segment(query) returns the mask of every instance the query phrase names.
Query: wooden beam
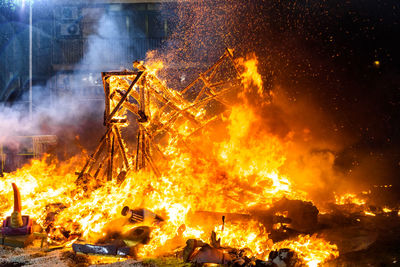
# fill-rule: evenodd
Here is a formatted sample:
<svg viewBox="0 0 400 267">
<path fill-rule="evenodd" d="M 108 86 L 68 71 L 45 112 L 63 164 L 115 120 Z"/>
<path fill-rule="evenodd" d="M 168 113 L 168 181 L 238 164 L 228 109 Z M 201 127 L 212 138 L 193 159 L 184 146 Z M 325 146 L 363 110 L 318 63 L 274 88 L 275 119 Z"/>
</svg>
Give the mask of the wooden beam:
<svg viewBox="0 0 400 267">
<path fill-rule="evenodd" d="M 110 132 L 112 128 L 108 128 L 108 129 L 104 135 L 102 137 L 95 151 L 92 155 L 87 161 L 82 170 L 79 174 L 78 179 L 85 173 L 87 168 L 89 164 L 95 162 L 97 159 L 99 155 L 99 151 L 100 153 L 103 148 L 106 140 L 107 135 L 110 133 Z"/>
<path fill-rule="evenodd" d="M 108 72 L 102 72 L 102 76 L 107 78 L 113 76 L 126 76 L 137 75 L 140 73 L 137 71 L 110 71 Z"/>
<path fill-rule="evenodd" d="M 125 166 L 126 170 L 129 170 L 129 161 L 128 161 L 125 149 L 125 146 L 122 140 L 121 133 L 120 134 L 120 129 L 118 127 L 114 127 L 114 132 L 117 137 L 117 139 L 121 152 Z"/>
<path fill-rule="evenodd" d="M 111 113 L 107 119 L 107 121 L 108 123 L 111 119 L 119 109 L 123 103 L 127 98 L 130 92 L 134 86 L 140 78 L 142 76 L 143 72 L 138 72 L 138 74 L 132 82 L 131 84 L 124 95 L 121 98 L 121 99 Z"/>
</svg>

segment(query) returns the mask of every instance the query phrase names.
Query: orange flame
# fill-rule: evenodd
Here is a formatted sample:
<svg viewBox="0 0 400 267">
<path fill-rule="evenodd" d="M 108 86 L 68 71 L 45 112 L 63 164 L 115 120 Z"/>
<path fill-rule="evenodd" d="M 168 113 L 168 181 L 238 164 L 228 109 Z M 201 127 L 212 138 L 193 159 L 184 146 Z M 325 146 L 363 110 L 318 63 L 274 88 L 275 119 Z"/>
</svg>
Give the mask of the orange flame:
<svg viewBox="0 0 400 267">
<path fill-rule="evenodd" d="M 45 227 L 49 224 L 48 214 L 52 212 L 55 216 L 54 227 L 50 235 L 53 240 L 67 240 L 65 232 L 69 233 L 69 243 L 79 236 L 94 241 L 106 235 L 109 227 L 116 228 L 122 232 L 132 227 L 120 213 L 123 206 L 146 208 L 164 217 L 167 221 L 160 225 L 153 225 L 152 240 L 140 252 L 140 256 L 154 256 L 170 249 L 172 243 L 182 246 L 187 238 L 196 238 L 208 241 L 210 231 L 214 229 L 222 239 L 223 245 L 251 249 L 253 255 L 263 258 L 267 257 L 271 243 L 264 227 L 255 221 L 239 224 L 228 221 L 222 232 L 219 225 L 196 225 L 188 221 L 188 215 L 193 211 L 204 210 L 220 212 L 236 212 L 247 213 L 250 207 L 257 205 L 267 207 L 283 196 L 294 199 L 306 199 L 306 192 L 297 191 L 289 178 L 279 172 L 286 159 L 287 144 L 273 135 L 261 131 L 259 126 L 261 120 L 246 103 L 239 103 L 234 106 L 216 129 L 204 130 L 202 135 L 193 136 L 183 145 L 174 136 L 170 136 L 161 149 L 166 159 L 158 162 L 163 171 L 161 177 L 156 177 L 151 171 L 130 172 L 120 186 L 114 181 L 102 181 L 101 188 L 89 184 L 87 193 L 75 184 L 76 177 L 74 173 L 86 160 L 77 156 L 61 163 L 46 157 L 40 160 L 34 160 L 26 166 L 0 179 L 0 215 L 5 216 L 10 214 L 12 209 L 11 182 L 16 183 L 21 190 L 22 212 L 35 218 L 38 223 Z M 297 239 L 276 244 L 273 248 L 284 247 L 294 248 L 312 267 L 312 263 L 319 263 L 338 255 L 336 246 L 315 237 L 304 236 Z M 238 58 L 237 62 L 244 70 L 241 76 L 243 86 L 248 90 L 256 85 L 258 95 L 262 95 L 263 91 L 261 75 L 257 71 L 257 61 L 254 55 L 248 60 Z M 176 131 L 187 138 L 190 125 L 183 123 L 176 125 Z M 111 79 L 111 87 L 123 89 L 130 84 L 119 79 Z M 156 75 L 156 69 L 163 67 L 158 63 L 148 75 Z M 203 118 L 204 114 L 192 114 L 197 118 Z M 171 95 L 179 96 L 177 92 L 170 91 Z M 118 116 L 125 116 L 125 112 L 120 112 Z"/>
<path fill-rule="evenodd" d="M 297 252 L 300 258 L 310 267 L 318 266 L 319 264 L 335 258 L 339 256 L 339 252 L 337 246 L 328 242 L 321 238 L 319 238 L 314 235 L 313 236 L 305 235 L 292 240 L 287 240 L 274 244 L 273 249 L 288 248 L 292 249 Z"/>
<path fill-rule="evenodd" d="M 242 58 L 238 58 L 236 61 L 238 65 L 243 67 L 245 69 L 244 70 L 241 74 L 242 83 L 244 84 L 244 87 L 246 91 L 252 91 L 252 85 L 253 87 L 254 85 L 257 90 L 258 95 L 261 97 L 263 96 L 263 87 L 262 76 L 259 74 L 258 69 L 258 61 L 255 55 L 256 54 L 251 54 L 247 60 L 246 60 Z"/>
</svg>

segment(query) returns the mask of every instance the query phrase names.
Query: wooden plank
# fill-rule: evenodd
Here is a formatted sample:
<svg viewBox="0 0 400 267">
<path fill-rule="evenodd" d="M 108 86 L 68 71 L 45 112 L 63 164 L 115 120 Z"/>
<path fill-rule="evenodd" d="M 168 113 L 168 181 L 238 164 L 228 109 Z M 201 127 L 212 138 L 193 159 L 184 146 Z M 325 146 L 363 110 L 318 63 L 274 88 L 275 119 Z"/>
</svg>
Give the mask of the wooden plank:
<svg viewBox="0 0 400 267">
<path fill-rule="evenodd" d="M 236 72 L 239 78 L 241 75 L 241 74 L 238 69 L 235 62 L 234 63 L 234 58 L 232 54 L 231 53 L 228 48 L 225 48 L 226 52 L 225 53 L 227 54 L 231 61 L 232 65 L 233 65 Z"/>
<path fill-rule="evenodd" d="M 199 74 L 199 76 L 183 89 L 181 92 L 182 95 L 186 93 L 190 88 L 200 80 L 202 75 L 206 75 L 210 70 L 213 70 L 217 68 L 222 63 L 224 59 L 227 55 L 225 52 L 213 65 L 204 72 Z"/>
<path fill-rule="evenodd" d="M 102 72 L 102 76 L 107 77 L 107 78 L 113 76 L 124 76 L 137 75 L 140 73 L 137 71 L 111 71 L 107 72 Z"/>
<path fill-rule="evenodd" d="M 219 97 L 225 93 L 230 92 L 228 91 L 235 89 L 233 88 L 227 88 L 223 90 L 222 90 L 215 95 L 211 95 L 211 93 L 208 97 L 198 101 L 199 102 L 193 103 L 193 104 L 189 106 L 184 109 L 185 110 L 191 109 L 199 106 L 207 104 L 210 101 Z"/>
<path fill-rule="evenodd" d="M 121 99 L 111 113 L 107 119 L 109 121 L 115 114 L 119 109 L 123 103 L 127 98 L 130 93 L 130 92 L 134 86 L 138 81 L 142 75 L 144 73 L 142 72 L 138 72 L 138 74 L 132 82 L 131 84 L 124 95 L 123 95 Z"/>
<path fill-rule="evenodd" d="M 114 130 L 115 134 L 117 137 L 117 141 L 119 145 L 125 166 L 126 170 L 129 170 L 129 164 L 126 153 L 124 143 L 123 143 L 120 131 L 121 130 L 117 127 L 115 127 Z"/>
<path fill-rule="evenodd" d="M 131 112 L 138 116 L 140 116 L 138 112 L 138 110 L 137 106 L 134 105 L 126 101 L 124 103 L 123 101 L 123 106 Z M 117 95 L 113 96 L 118 100 L 116 101 L 121 101 L 121 96 Z"/>
<path fill-rule="evenodd" d="M 86 172 L 86 170 L 90 163 L 92 163 L 93 164 L 97 159 L 104 146 L 106 139 L 107 136 L 111 130 L 111 128 L 108 128 L 108 129 L 101 139 L 98 146 L 97 146 L 95 151 L 92 155 L 86 162 L 82 170 L 79 174 L 78 179 Z M 91 170 L 93 166 L 91 166 L 90 169 Z"/>
<path fill-rule="evenodd" d="M 136 171 L 140 170 L 139 169 L 139 157 L 140 145 L 141 133 L 140 128 L 138 132 L 137 144 L 136 159 L 136 165 L 135 163 Z"/>
<path fill-rule="evenodd" d="M 110 91 L 109 84 L 106 77 L 102 74 L 103 85 L 104 89 L 105 97 L 105 113 L 104 120 L 103 124 L 106 125 L 109 117 L 110 111 Z"/>
<path fill-rule="evenodd" d="M 114 150 L 115 144 L 114 146 L 115 140 L 115 135 L 110 133 L 111 141 L 111 145 L 109 161 L 109 167 L 107 179 L 109 181 L 113 180 L 112 179 L 113 173 L 113 168 L 114 154 Z"/>
<path fill-rule="evenodd" d="M 197 125 L 201 125 L 201 123 L 196 120 L 195 117 L 184 109 L 183 110 L 178 107 L 172 103 L 158 92 L 152 88 L 150 88 L 150 89 L 155 97 L 156 97 L 161 101 L 168 105 L 173 109 L 179 112 L 186 118 Z"/>
<path fill-rule="evenodd" d="M 187 105 L 188 103 L 181 95 L 178 91 L 174 91 L 175 93 L 176 94 L 172 94 L 170 90 L 171 89 L 166 88 L 158 78 L 153 75 L 149 75 L 150 78 L 152 82 L 156 84 L 159 89 L 167 96 L 168 96 L 169 100 L 175 102 L 175 105 Z M 149 87 L 151 87 L 150 85 Z"/>
</svg>

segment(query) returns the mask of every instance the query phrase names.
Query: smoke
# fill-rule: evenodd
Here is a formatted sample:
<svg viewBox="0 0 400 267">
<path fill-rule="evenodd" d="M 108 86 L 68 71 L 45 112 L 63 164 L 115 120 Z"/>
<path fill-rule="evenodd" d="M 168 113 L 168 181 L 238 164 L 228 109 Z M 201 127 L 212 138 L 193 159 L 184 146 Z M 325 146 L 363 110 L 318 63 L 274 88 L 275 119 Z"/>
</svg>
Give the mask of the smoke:
<svg viewBox="0 0 400 267">
<path fill-rule="evenodd" d="M 28 93 L 24 94 L 16 104 L 10 104 L 2 103 L 0 107 L 0 134 L 3 144 L 10 142 L 13 136 L 47 135 L 52 134 L 57 136 L 60 148 L 67 156 L 80 151 L 74 140 L 79 135 L 79 141 L 90 150 L 94 146 L 104 130 L 102 123 L 104 107 L 104 94 L 102 89 L 101 72 L 116 68 L 121 69 L 128 66 L 121 66 L 126 60 L 117 65 L 109 63 L 115 62 L 114 58 L 122 58 L 127 54 L 127 49 L 120 45 L 115 45 L 116 41 L 121 39 L 127 33 L 123 31 L 113 15 L 106 10 L 101 13 L 91 14 L 85 16 L 98 16 L 98 21 L 94 24 L 95 32 L 89 36 L 82 59 L 74 66 L 73 71 L 68 73 L 64 71 L 57 73 L 42 86 L 38 85 L 33 87 L 33 112 L 31 120 L 28 111 L 29 97 Z M 39 29 L 33 29 L 34 33 Z"/>
</svg>

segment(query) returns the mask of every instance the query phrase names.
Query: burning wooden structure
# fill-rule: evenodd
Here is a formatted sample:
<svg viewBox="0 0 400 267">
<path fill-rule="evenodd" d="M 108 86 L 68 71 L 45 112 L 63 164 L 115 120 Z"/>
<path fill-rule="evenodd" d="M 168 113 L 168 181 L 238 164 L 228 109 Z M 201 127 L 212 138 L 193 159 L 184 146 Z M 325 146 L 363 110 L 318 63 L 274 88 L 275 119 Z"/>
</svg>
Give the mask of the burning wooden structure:
<svg viewBox="0 0 400 267">
<path fill-rule="evenodd" d="M 205 118 L 205 106 L 213 100 L 229 107 L 229 103 L 224 100 L 224 94 L 236 88 L 240 84 L 239 73 L 232 54 L 232 50 L 227 49 L 217 62 L 200 75 L 180 92 L 169 88 L 161 81 L 157 77 L 153 69 L 148 69 L 139 62 L 134 62 L 135 71 L 114 71 L 102 73 L 105 97 L 105 105 L 104 124 L 107 129 L 94 152 L 88 160 L 79 174 L 78 181 L 84 177 L 92 177 L 96 179 L 102 174 L 109 181 L 116 177 L 121 182 L 129 171 L 133 169 L 138 170 L 148 167 L 158 176 L 162 174 L 152 156 L 156 153 L 162 156 L 163 152 L 156 140 L 161 135 L 167 134 L 183 142 L 191 135 L 200 131 L 220 116 L 216 115 L 211 118 Z M 128 126 L 132 119 L 127 113 L 134 114 L 137 125 L 137 133 L 136 152 L 128 151 L 127 142 L 122 133 L 122 128 Z M 224 74 L 219 73 L 222 67 L 227 68 L 227 64 L 233 70 L 235 75 L 229 79 L 225 76 L 226 68 Z M 201 84 L 201 89 L 194 95 L 188 94 L 193 87 Z M 182 134 L 177 127 L 186 122 L 186 133 Z"/>
</svg>

